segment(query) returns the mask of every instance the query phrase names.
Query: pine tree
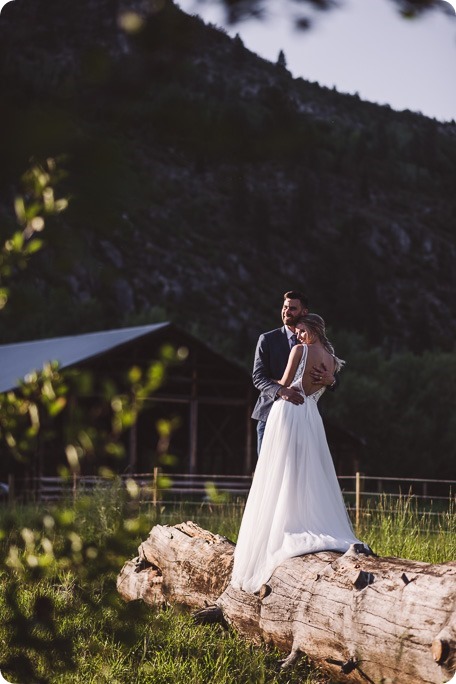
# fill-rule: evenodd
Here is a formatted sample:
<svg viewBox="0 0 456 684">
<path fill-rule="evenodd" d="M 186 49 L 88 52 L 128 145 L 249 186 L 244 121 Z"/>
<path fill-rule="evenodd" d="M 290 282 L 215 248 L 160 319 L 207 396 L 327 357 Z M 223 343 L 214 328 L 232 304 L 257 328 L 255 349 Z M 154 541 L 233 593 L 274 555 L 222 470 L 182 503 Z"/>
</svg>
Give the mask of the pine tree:
<svg viewBox="0 0 456 684">
<path fill-rule="evenodd" d="M 286 70 L 287 68 L 287 64 L 285 55 L 282 49 L 281 49 L 279 53 L 277 61 L 277 65 L 281 68 Z"/>
</svg>

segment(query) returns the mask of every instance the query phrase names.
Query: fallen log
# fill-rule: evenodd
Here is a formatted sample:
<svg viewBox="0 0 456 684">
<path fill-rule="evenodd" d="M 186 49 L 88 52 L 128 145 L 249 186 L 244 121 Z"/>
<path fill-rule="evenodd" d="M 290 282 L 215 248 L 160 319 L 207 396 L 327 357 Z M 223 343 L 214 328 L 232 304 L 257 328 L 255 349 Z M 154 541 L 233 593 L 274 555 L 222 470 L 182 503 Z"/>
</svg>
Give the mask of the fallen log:
<svg viewBox="0 0 456 684">
<path fill-rule="evenodd" d="M 171 527 L 156 525 L 139 548 L 139 556 L 125 564 L 118 577 L 116 588 L 125 600 L 141 599 L 149 604 L 180 604 L 196 610 L 195 617 L 201 622 L 224 621 L 254 643 L 269 643 L 289 654 L 283 666 L 290 666 L 304 652 L 317 666 L 339 682 L 398 684 L 439 684 L 450 681 L 456 670 L 456 562 L 431 564 L 395 558 L 367 556 L 351 548 L 347 553 L 325 552 L 293 558 L 280 565 L 256 596 L 233 588 L 229 583 L 235 545 L 227 539 L 202 529 L 191 521 Z"/>
</svg>

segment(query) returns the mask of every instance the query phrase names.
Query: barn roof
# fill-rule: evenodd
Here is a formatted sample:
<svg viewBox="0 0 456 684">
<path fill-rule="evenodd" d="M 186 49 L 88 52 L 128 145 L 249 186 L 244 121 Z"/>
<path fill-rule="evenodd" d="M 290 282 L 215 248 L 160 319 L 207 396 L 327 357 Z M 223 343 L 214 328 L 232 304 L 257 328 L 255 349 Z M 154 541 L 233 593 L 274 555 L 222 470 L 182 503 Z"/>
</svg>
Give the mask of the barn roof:
<svg viewBox="0 0 456 684">
<path fill-rule="evenodd" d="M 127 328 L 32 341 L 0 345 L 0 393 L 16 388 L 23 379 L 31 372 L 42 369 L 44 364 L 51 361 L 57 361 L 62 369 L 86 360 L 113 349 L 121 345 L 169 326 L 168 322 L 156 324 Z"/>
</svg>

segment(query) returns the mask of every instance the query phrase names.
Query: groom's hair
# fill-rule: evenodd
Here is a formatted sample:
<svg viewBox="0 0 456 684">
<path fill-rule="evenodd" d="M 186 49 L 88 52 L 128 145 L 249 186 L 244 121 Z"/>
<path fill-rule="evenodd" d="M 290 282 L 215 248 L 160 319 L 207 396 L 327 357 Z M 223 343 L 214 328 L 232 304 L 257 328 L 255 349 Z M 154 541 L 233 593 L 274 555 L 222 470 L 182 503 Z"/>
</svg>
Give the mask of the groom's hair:
<svg viewBox="0 0 456 684">
<path fill-rule="evenodd" d="M 295 290 L 291 290 L 291 291 L 286 292 L 283 297 L 284 301 L 286 299 L 296 299 L 300 301 L 303 307 L 307 309 L 309 305 L 308 298 L 300 291 Z"/>
</svg>

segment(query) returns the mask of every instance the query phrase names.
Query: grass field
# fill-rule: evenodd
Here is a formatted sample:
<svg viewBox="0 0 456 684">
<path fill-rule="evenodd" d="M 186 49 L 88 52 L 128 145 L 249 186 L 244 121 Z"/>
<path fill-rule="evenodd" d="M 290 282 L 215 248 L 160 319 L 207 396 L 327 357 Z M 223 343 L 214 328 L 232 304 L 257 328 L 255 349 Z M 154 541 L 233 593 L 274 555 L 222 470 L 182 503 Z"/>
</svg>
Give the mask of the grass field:
<svg viewBox="0 0 456 684">
<path fill-rule="evenodd" d="M 208 684 L 213 682 L 219 684 L 315 684 L 326 680 L 303 660 L 292 672 L 282 672 L 279 665 L 283 654 L 266 648 L 252 647 L 233 632 L 217 626 L 195 626 L 189 613 L 173 609 L 153 610 L 138 602 L 124 604 L 115 590 L 115 579 L 124 561 L 136 555 L 138 546 L 155 523 L 174 524 L 191 519 L 203 527 L 235 540 L 242 513 L 241 504 L 144 507 L 139 514 L 128 506 L 119 488 L 113 487 L 55 508 L 43 509 L 28 507 L 0 510 L 2 548 L 0 614 L 1 672 L 8 681 L 19 684 Z M 391 499 L 384 497 L 364 511 L 357 534 L 379 554 L 435 562 L 443 562 L 456 559 L 456 519 L 454 502 L 438 514 L 420 513 L 413 498 Z"/>
</svg>

